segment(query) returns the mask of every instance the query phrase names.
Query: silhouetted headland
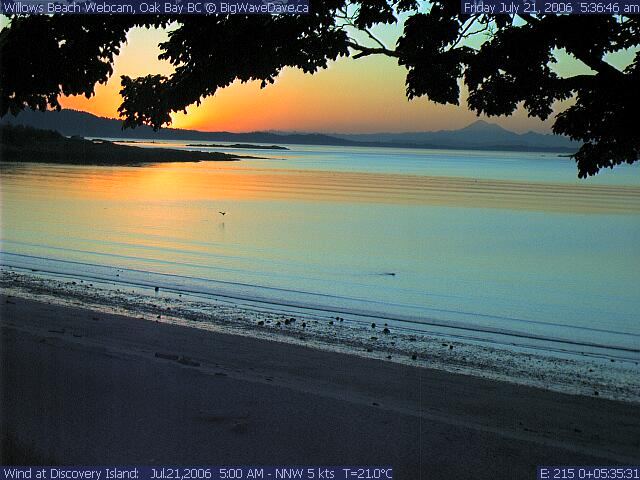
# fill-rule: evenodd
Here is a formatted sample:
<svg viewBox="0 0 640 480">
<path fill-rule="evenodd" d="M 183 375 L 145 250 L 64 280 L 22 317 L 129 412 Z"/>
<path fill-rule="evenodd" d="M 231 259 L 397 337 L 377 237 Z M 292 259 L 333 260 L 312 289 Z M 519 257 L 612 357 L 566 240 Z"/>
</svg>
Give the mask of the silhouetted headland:
<svg viewBox="0 0 640 480">
<path fill-rule="evenodd" d="M 15 162 L 29 162 L 92 165 L 132 165 L 148 163 L 216 161 L 235 161 L 245 158 L 259 158 L 216 152 L 204 152 L 154 148 L 153 149 L 122 145 L 103 140 L 87 140 L 81 137 L 75 137 L 67 138 L 55 131 L 34 129 L 29 127 L 5 125 L 0 128 L 0 157 L 2 161 Z"/>
<path fill-rule="evenodd" d="M 277 150 L 289 150 L 287 147 L 275 145 L 267 145 L 245 144 L 239 143 L 237 144 L 228 145 L 220 144 L 187 144 L 188 147 L 204 147 L 223 148 L 246 149 L 254 149 Z"/>
</svg>

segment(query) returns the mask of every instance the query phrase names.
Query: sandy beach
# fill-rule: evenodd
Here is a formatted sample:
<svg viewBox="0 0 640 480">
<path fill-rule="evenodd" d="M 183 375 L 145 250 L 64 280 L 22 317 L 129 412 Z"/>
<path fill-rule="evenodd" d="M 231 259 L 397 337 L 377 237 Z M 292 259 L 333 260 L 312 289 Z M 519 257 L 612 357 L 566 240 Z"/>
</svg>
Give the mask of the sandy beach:
<svg viewBox="0 0 640 480">
<path fill-rule="evenodd" d="M 1 318 L 3 463 L 108 464 L 322 464 L 329 465 L 366 464 L 393 465 L 398 479 L 477 478 L 533 478 L 536 464 L 606 465 L 639 463 L 640 457 L 640 405 L 560 393 L 270 341 L 218 333 L 12 297 L 1 296 Z"/>
</svg>

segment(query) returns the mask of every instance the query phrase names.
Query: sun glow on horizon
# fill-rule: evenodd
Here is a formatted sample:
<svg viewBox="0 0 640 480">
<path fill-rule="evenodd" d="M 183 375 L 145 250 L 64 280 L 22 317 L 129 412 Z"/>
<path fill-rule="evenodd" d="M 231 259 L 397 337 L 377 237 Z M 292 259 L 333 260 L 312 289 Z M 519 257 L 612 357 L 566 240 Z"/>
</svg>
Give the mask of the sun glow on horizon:
<svg viewBox="0 0 640 480">
<path fill-rule="evenodd" d="M 425 98 L 408 101 L 405 92 L 405 71 L 392 58 L 373 56 L 360 59 L 342 58 L 312 76 L 291 68 L 284 69 L 273 84 L 262 89 L 258 82 L 243 83 L 237 82 L 207 98 L 198 106 L 192 105 L 187 108 L 187 113 L 174 113 L 171 127 L 207 131 L 225 131 L 240 132 L 269 130 L 333 133 L 361 133 L 423 131 L 461 128 L 479 118 L 466 108 L 464 98 L 459 106 L 434 104 Z M 128 40 L 114 64 L 114 73 L 106 84 L 96 86 L 95 95 L 90 99 L 80 96 L 61 98 L 62 107 L 86 111 L 104 117 L 117 118 L 120 102 L 120 75 L 135 77 L 155 73 L 170 74 L 173 68 L 168 62 L 158 60 L 158 43 L 167 38 L 166 31 L 137 28 L 128 33 Z M 543 122 L 528 117 L 523 110 L 510 117 L 493 117 L 488 120 L 514 131 L 534 130 L 548 132 L 551 121 Z"/>
</svg>

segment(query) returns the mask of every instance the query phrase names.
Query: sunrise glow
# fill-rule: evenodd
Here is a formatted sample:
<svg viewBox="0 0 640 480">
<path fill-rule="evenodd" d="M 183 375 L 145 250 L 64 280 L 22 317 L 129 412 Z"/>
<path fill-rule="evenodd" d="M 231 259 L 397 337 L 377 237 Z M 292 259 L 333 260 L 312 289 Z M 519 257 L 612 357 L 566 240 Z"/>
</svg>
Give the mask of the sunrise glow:
<svg viewBox="0 0 640 480">
<path fill-rule="evenodd" d="M 438 105 L 423 98 L 410 101 L 405 96 L 405 70 L 392 59 L 384 57 L 369 57 L 356 60 L 343 57 L 315 75 L 307 75 L 296 69 L 285 69 L 273 84 L 261 90 L 259 82 L 244 84 L 237 82 L 231 86 L 218 91 L 214 97 L 206 98 L 200 106 L 191 105 L 186 113 L 173 114 L 173 127 L 209 131 L 226 131 L 241 132 L 265 130 L 331 132 L 351 133 L 388 131 L 393 132 L 462 128 L 478 118 L 464 107 Z M 104 117 L 118 117 L 117 109 L 120 104 L 120 76 L 125 74 L 134 77 L 155 73 L 170 74 L 172 65 L 156 59 L 159 53 L 158 43 L 166 39 L 166 31 L 137 29 L 129 33 L 127 41 L 115 63 L 114 73 L 106 85 L 97 85 L 95 97 L 67 97 L 62 100 L 63 107 L 82 110 Z M 491 118 L 492 122 L 501 124 L 513 131 L 535 131 L 548 132 L 550 123 L 530 118 L 522 111 L 511 117 Z"/>
</svg>

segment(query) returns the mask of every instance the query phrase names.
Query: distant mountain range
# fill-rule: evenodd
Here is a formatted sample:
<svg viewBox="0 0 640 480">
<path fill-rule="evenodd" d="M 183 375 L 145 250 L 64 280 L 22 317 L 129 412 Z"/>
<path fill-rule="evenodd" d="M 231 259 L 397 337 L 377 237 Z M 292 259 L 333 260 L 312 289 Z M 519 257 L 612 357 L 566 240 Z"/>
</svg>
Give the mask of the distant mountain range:
<svg viewBox="0 0 640 480">
<path fill-rule="evenodd" d="M 99 117 L 86 112 L 64 109 L 60 111 L 43 112 L 23 111 L 16 117 L 8 115 L 0 119 L 0 124 L 26 125 L 41 129 L 55 130 L 66 136 L 163 140 L 206 141 L 248 143 L 288 144 L 417 148 L 473 149 L 490 150 L 575 152 L 580 145 L 564 137 L 530 132 L 522 134 L 515 133 L 494 124 L 479 120 L 462 129 L 426 132 L 356 134 L 333 134 L 278 132 L 252 132 L 244 133 L 220 132 L 209 132 L 168 128 L 155 132 L 147 126 L 132 129 L 122 130 L 121 120 Z"/>
<path fill-rule="evenodd" d="M 334 134 L 337 138 L 346 138 L 353 141 L 366 142 L 380 142 L 390 144 L 402 144 L 435 145 L 448 148 L 459 148 L 482 149 L 492 148 L 503 149 L 511 149 L 515 147 L 521 147 L 528 150 L 545 149 L 565 149 L 576 150 L 579 146 L 578 142 L 573 142 L 565 137 L 547 134 L 542 134 L 530 131 L 526 133 L 520 134 L 508 130 L 498 125 L 481 120 L 477 121 L 461 129 L 455 130 L 444 130 L 428 132 L 359 134 L 342 135 Z"/>
</svg>

